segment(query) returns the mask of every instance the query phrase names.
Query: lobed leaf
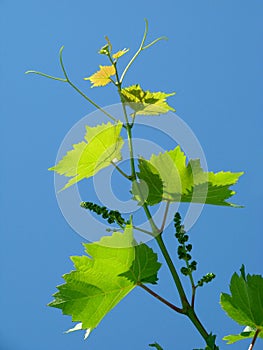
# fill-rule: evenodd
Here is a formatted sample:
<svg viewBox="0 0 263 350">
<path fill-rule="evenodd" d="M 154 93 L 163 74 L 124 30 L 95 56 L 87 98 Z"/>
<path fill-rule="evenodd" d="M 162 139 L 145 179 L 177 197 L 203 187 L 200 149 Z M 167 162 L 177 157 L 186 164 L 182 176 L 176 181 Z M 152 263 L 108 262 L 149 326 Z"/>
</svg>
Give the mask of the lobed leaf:
<svg viewBox="0 0 263 350">
<path fill-rule="evenodd" d="M 228 316 L 234 320 L 239 324 L 244 326 L 248 326 L 254 329 L 258 329 L 263 330 L 263 280 L 262 276 L 258 275 L 249 275 L 249 274 L 244 277 L 244 270 L 239 277 L 238 273 L 234 273 L 231 279 L 230 286 L 231 294 L 222 293 L 220 298 L 220 302 L 221 306 Z"/>
<path fill-rule="evenodd" d="M 175 111 L 166 101 L 167 98 L 174 95 L 175 93 L 168 94 L 161 92 L 156 92 L 144 91 L 138 84 L 122 89 L 121 91 L 124 102 L 130 106 L 135 112 L 136 114 L 141 115 L 158 115 L 166 113 L 169 111 Z"/>
<path fill-rule="evenodd" d="M 141 158 L 140 157 L 138 166 L 140 171 L 137 173 L 139 180 L 140 178 L 140 183 L 133 182 L 132 187 L 132 193 L 134 197 L 139 203 L 140 206 L 146 201 L 148 205 L 153 205 L 157 204 L 162 201 L 163 191 L 163 183 L 160 177 L 158 172 L 151 164 L 151 163 Z"/>
<path fill-rule="evenodd" d="M 89 81 L 93 84 L 92 87 L 95 87 L 104 86 L 108 84 L 112 81 L 111 78 L 112 75 L 113 77 L 116 73 L 115 67 L 113 65 L 109 66 L 101 66 L 100 64 L 99 68 L 100 67 L 99 71 L 98 71 L 89 77 L 83 79 L 86 80 L 91 80 Z"/>
<path fill-rule="evenodd" d="M 93 176 L 100 170 L 110 165 L 112 161 L 121 160 L 121 149 L 124 143 L 123 139 L 119 136 L 122 128 L 122 123 L 115 124 L 109 123 L 100 125 L 93 127 L 86 126 L 85 140 L 88 142 L 83 141 L 77 144 L 73 145 L 73 149 L 68 152 L 54 167 L 48 169 L 54 171 L 61 175 L 64 175 L 71 178 L 64 187 L 63 190 L 83 179 Z"/>
<path fill-rule="evenodd" d="M 157 273 L 161 265 L 158 260 L 157 254 L 153 252 L 154 251 L 145 244 L 141 244 L 134 247 L 135 251 L 135 258 L 133 262 L 128 271 L 119 275 L 125 277 L 132 282 L 136 284 L 141 283 L 146 283 L 157 284 L 158 279 L 157 277 Z"/>
<path fill-rule="evenodd" d="M 139 162 L 140 171 L 138 173 L 138 177 L 144 181 L 144 186 L 140 191 L 147 194 L 142 197 L 141 201 L 145 200 L 148 205 L 153 205 L 158 203 L 162 200 L 174 202 L 185 202 L 202 203 L 226 206 L 238 206 L 229 202 L 225 201 L 236 193 L 228 187 L 235 184 L 239 178 L 244 173 L 220 172 L 216 173 L 210 172 L 205 172 L 201 167 L 199 159 L 191 160 L 186 164 L 186 155 L 181 150 L 179 145 L 174 150 L 168 151 L 154 155 L 148 160 L 141 158 Z M 133 186 L 132 191 L 135 199 L 139 201 L 141 192 Z"/>
<path fill-rule="evenodd" d="M 72 321 L 82 323 L 69 330 L 88 329 L 88 334 L 97 326 L 110 310 L 114 308 L 120 301 L 140 283 L 156 283 L 157 279 L 157 273 L 161 264 L 157 262 L 157 256 L 152 250 L 144 244 L 137 245 L 133 238 L 132 225 L 128 225 L 123 233 L 116 232 L 111 236 L 103 237 L 99 242 L 84 244 L 85 250 L 88 256 L 76 256 L 71 258 L 74 263 L 75 270 L 63 276 L 66 283 L 57 287 L 59 291 L 54 295 L 55 299 L 49 304 L 49 306 L 61 309 L 64 314 L 72 316 Z"/>
</svg>

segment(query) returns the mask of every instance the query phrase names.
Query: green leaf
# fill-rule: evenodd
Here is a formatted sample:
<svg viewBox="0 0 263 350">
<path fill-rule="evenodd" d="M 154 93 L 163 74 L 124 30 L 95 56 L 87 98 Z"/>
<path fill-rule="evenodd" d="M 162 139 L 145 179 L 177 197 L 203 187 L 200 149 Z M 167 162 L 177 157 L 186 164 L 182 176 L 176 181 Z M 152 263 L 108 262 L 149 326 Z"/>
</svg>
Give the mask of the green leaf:
<svg viewBox="0 0 263 350">
<path fill-rule="evenodd" d="M 158 261 L 157 253 L 152 252 L 154 251 L 145 244 L 141 244 L 134 247 L 135 251 L 135 258 L 131 266 L 128 271 L 119 275 L 125 277 L 132 282 L 136 284 L 141 283 L 147 283 L 156 284 L 158 280 L 157 273 L 161 265 Z"/>
<path fill-rule="evenodd" d="M 220 172 L 216 173 L 210 172 L 205 172 L 201 167 L 199 159 L 191 160 L 186 165 L 186 157 L 178 145 L 174 150 L 168 151 L 157 155 L 153 155 L 149 161 L 142 159 L 139 160 L 140 170 L 138 177 L 144 180 L 147 185 L 148 194 L 147 199 L 143 198 L 150 205 L 158 203 L 162 200 L 177 202 L 185 202 L 202 203 L 226 206 L 238 206 L 225 201 L 236 193 L 228 187 L 235 184 L 239 178 L 244 173 Z M 133 186 L 132 193 L 137 201 L 139 198 L 139 193 Z M 159 181 L 156 179 L 159 175 Z"/>
<path fill-rule="evenodd" d="M 139 203 L 140 206 L 146 201 L 148 205 L 153 205 L 157 204 L 162 200 L 163 192 L 163 183 L 159 175 L 157 170 L 151 164 L 151 163 L 141 158 L 140 157 L 138 166 L 140 171 L 137 173 L 139 180 L 140 178 L 140 183 L 133 182 L 132 187 L 132 193 L 134 197 Z"/>
<path fill-rule="evenodd" d="M 163 348 L 156 342 L 152 344 L 149 344 L 150 347 L 154 347 L 158 350 L 163 350 Z"/>
<path fill-rule="evenodd" d="M 59 291 L 54 295 L 55 299 L 48 305 L 62 310 L 64 314 L 72 316 L 72 321 L 77 322 L 81 322 L 81 329 L 89 329 L 88 335 L 97 326 L 110 310 L 120 302 L 138 284 L 143 282 L 155 283 L 157 279 L 157 272 L 161 265 L 157 261 L 156 254 L 144 244 L 137 246 L 133 238 L 132 226 L 128 225 L 123 233 L 118 232 L 114 232 L 112 236 L 103 237 L 99 242 L 84 244 L 85 250 L 88 255 L 71 257 L 76 269 L 63 277 L 66 283 L 57 287 Z M 70 331 L 80 329 L 80 325 L 73 327 Z"/>
<path fill-rule="evenodd" d="M 263 330 L 263 280 L 262 276 L 258 275 L 246 275 L 246 278 L 244 278 L 245 273 L 244 268 L 240 276 L 236 273 L 234 273 L 231 279 L 230 286 L 231 295 L 224 293 L 221 294 L 220 302 L 221 306 L 228 316 L 234 320 L 239 324 L 244 326 L 248 326 L 254 329 L 258 329 Z"/>
<path fill-rule="evenodd" d="M 240 334 L 233 335 L 229 335 L 224 337 L 223 340 L 227 341 L 227 344 L 232 344 L 238 341 L 245 339 L 253 338 L 255 334 L 256 330 L 252 328 L 247 326 Z M 263 338 L 263 329 L 258 335 L 258 337 Z"/>
<path fill-rule="evenodd" d="M 93 176 L 100 170 L 110 165 L 117 160 L 121 160 L 121 149 L 124 143 L 123 139 L 119 136 L 122 128 L 122 123 L 120 122 L 117 124 L 112 124 L 110 123 L 99 125 L 95 127 L 90 127 L 86 126 L 86 132 L 85 139 L 87 142 L 83 141 L 73 145 L 73 149 L 68 152 L 55 166 L 48 169 L 54 171 L 61 175 L 64 175 L 71 178 L 64 187 L 63 190 L 83 179 Z"/>
<path fill-rule="evenodd" d="M 138 84 L 125 88 L 123 88 L 121 92 L 124 101 L 134 110 L 136 114 L 141 115 L 158 115 L 166 113 L 169 111 L 176 111 L 172 107 L 167 104 L 166 99 L 169 97 L 174 95 L 175 93 L 168 94 L 161 92 L 156 92 L 144 91 Z"/>
</svg>

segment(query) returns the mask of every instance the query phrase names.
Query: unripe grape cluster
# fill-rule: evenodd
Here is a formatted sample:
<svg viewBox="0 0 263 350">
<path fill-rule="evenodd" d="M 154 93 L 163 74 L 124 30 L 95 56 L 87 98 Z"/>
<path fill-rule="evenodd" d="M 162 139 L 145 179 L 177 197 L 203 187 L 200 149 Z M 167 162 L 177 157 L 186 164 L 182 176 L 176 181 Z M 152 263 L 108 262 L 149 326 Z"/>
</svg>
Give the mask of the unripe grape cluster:
<svg viewBox="0 0 263 350">
<path fill-rule="evenodd" d="M 104 206 L 100 206 L 97 204 L 90 202 L 81 202 L 80 205 L 82 208 L 87 209 L 94 212 L 99 215 L 101 215 L 103 219 L 106 219 L 109 224 L 117 223 L 118 224 L 121 226 L 128 224 L 128 221 L 125 221 L 125 220 L 121 215 L 119 211 L 115 210 L 110 210 L 108 209 Z"/>
<path fill-rule="evenodd" d="M 216 277 L 214 273 L 207 273 L 206 275 L 202 277 L 202 279 L 198 281 L 197 285 L 200 287 L 202 287 L 204 283 L 208 283 L 210 282 Z"/>
<path fill-rule="evenodd" d="M 184 225 L 181 224 L 181 217 L 179 213 L 177 212 L 174 216 L 174 224 L 176 231 L 175 237 L 176 237 L 180 245 L 178 247 L 177 251 L 179 259 L 186 261 L 188 266 L 186 267 L 182 267 L 180 272 L 186 276 L 189 275 L 194 271 L 196 270 L 197 266 L 197 262 L 195 261 L 190 262 L 192 258 L 190 254 L 190 253 L 192 249 L 192 245 L 188 243 L 189 244 L 185 244 L 188 242 L 189 238 L 184 229 Z"/>
</svg>

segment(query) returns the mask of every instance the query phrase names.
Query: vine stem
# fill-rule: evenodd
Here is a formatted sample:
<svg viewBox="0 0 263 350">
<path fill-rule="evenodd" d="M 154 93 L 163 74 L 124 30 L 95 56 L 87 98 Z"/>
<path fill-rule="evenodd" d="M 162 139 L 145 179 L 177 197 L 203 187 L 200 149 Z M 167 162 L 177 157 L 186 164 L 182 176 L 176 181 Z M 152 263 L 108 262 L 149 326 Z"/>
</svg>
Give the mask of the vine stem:
<svg viewBox="0 0 263 350">
<path fill-rule="evenodd" d="M 164 230 L 167 217 L 169 210 L 170 205 L 170 201 L 167 201 L 165 210 L 162 224 L 160 230 L 160 232 L 163 232 Z"/>
<path fill-rule="evenodd" d="M 195 299 L 196 291 L 196 287 L 192 282 L 192 292 L 191 305 L 193 309 L 195 305 Z"/>
<path fill-rule="evenodd" d="M 154 237 L 153 233 L 150 231 L 142 229 L 139 227 L 133 225 L 132 227 L 136 230 L 140 231 L 147 234 L 152 236 L 153 237 Z"/>
<path fill-rule="evenodd" d="M 261 330 L 257 329 L 254 336 L 248 349 L 248 350 L 252 350 L 255 344 L 257 338 L 260 332 L 260 331 Z"/>
<path fill-rule="evenodd" d="M 42 76 L 51 79 L 67 83 L 84 98 L 91 104 L 96 108 L 103 113 L 109 118 L 115 122 L 119 121 L 115 118 L 109 113 L 104 109 L 101 107 L 91 99 L 76 86 L 69 78 L 64 65 L 63 61 L 62 54 L 64 47 L 63 45 L 60 49 L 59 53 L 59 57 L 60 63 L 65 79 L 57 77 L 52 76 L 44 73 L 32 70 L 26 71 L 25 74 L 34 74 Z"/>
<path fill-rule="evenodd" d="M 152 232 L 140 229 L 143 232 L 150 234 L 155 237 L 157 243 L 162 253 L 170 271 L 178 291 L 181 300 L 182 308 L 179 308 L 160 296 L 149 288 L 142 284 L 137 284 L 142 288 L 157 299 L 171 308 L 175 311 L 185 315 L 190 319 L 200 334 L 204 339 L 207 342 L 209 335 L 195 313 L 193 306 L 189 304 L 183 287 L 175 266 L 163 241 L 162 236 L 169 208 L 169 202 L 167 199 L 167 203 L 161 228 L 159 230 L 153 219 L 147 204 L 145 202 L 142 206 L 144 210 L 152 229 Z M 137 184 L 137 176 L 135 168 L 132 137 L 132 129 L 134 122 L 134 120 L 130 125 L 125 105 L 121 93 L 121 84 L 128 70 L 141 51 L 150 47 L 160 40 L 165 39 L 164 37 L 159 38 L 144 47 L 144 45 L 148 31 L 148 21 L 145 20 L 146 23 L 145 30 L 141 44 L 139 48 L 124 70 L 120 79 L 116 67 L 116 61 L 114 64 L 116 71 L 116 76 L 117 82 L 114 84 L 117 86 L 122 104 L 126 125 L 123 125 L 127 132 L 130 155 L 131 175 L 130 177 L 115 164 L 113 164 L 120 173 L 126 178 L 131 181 L 135 181 Z M 55 80 L 61 81 L 67 83 L 91 104 L 115 122 L 119 121 L 111 115 L 92 100 L 77 87 L 69 78 L 63 62 L 62 54 L 64 47 L 62 46 L 59 53 L 60 63 L 65 79 L 56 77 L 35 71 L 28 71 L 25 73 L 33 73 Z M 248 350 L 252 350 L 258 334 L 258 329 Z M 124 228 L 121 224 L 120 228 Z"/>
<path fill-rule="evenodd" d="M 209 335 L 197 316 L 193 308 L 189 303 L 180 279 L 174 264 L 170 256 L 168 251 L 162 238 L 162 234 L 156 225 L 153 219 L 147 204 L 145 202 L 142 206 L 144 210 L 152 229 L 153 235 L 163 255 L 171 274 L 179 294 L 182 306 L 182 313 L 186 315 L 189 318 L 205 341 L 207 343 Z M 136 183 L 137 175 L 135 169 L 133 149 L 131 125 L 128 122 L 126 129 L 128 137 L 130 153 L 131 167 L 132 177 Z M 126 110 L 123 103 L 124 110 Z"/>
<path fill-rule="evenodd" d="M 181 282 L 178 274 L 174 265 L 167 249 L 162 238 L 161 234 L 155 237 L 155 238 L 162 253 L 168 266 L 171 273 L 176 286 L 179 294 L 183 309 L 188 309 L 189 305 L 186 295 Z"/>
<path fill-rule="evenodd" d="M 131 178 L 131 176 L 127 174 L 116 164 L 112 161 L 111 162 L 111 163 L 116 169 L 119 173 L 127 179 L 130 180 Z"/>
<path fill-rule="evenodd" d="M 121 84 L 126 74 L 130 67 L 133 63 L 140 53 L 142 51 L 150 47 L 156 43 L 161 40 L 167 40 L 167 38 L 163 36 L 156 39 L 149 44 L 145 46 L 144 45 L 148 32 L 148 22 L 146 18 L 145 21 L 145 29 L 141 43 L 138 50 L 137 51 L 127 65 L 124 70 L 121 76 L 120 80 Z"/>
<path fill-rule="evenodd" d="M 153 235 L 160 249 L 170 271 L 180 297 L 182 308 L 182 313 L 189 317 L 189 318 L 205 341 L 206 343 L 209 335 L 195 313 L 194 309 L 189 303 L 180 279 L 174 264 L 171 258 L 162 238 L 162 231 L 160 232 L 153 219 L 147 204 L 145 202 L 142 206 L 144 210 L 148 220 L 151 226 Z M 129 123 L 127 114 L 126 107 L 122 98 L 121 93 L 121 81 L 118 77 L 118 74 L 116 74 L 117 84 L 118 91 L 120 96 L 123 108 L 125 118 L 126 122 L 126 129 L 128 138 L 128 142 L 130 154 L 131 174 L 131 181 L 135 181 L 137 184 L 137 174 L 136 174 L 134 158 L 132 136 L 132 130 L 133 125 Z M 168 213 L 169 205 L 167 204 L 162 225 L 164 228 L 166 219 Z M 140 193 L 140 189 L 138 185 L 139 194 Z"/>
<path fill-rule="evenodd" d="M 183 314 L 183 310 L 180 308 L 179 308 L 162 297 L 146 286 L 146 285 L 139 283 L 138 286 L 140 287 L 157 299 L 161 302 L 163 303 L 175 311 L 179 313 Z"/>
</svg>

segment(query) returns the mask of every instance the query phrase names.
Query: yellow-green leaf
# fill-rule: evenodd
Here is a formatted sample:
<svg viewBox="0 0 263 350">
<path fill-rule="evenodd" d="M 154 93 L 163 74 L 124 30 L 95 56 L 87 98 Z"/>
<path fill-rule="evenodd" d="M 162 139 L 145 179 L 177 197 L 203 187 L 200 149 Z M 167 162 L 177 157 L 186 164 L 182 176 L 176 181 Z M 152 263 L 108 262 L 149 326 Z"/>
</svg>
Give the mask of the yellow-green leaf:
<svg viewBox="0 0 263 350">
<path fill-rule="evenodd" d="M 227 341 L 227 344 L 232 344 L 238 341 L 246 339 L 253 338 L 255 335 L 256 331 L 257 330 L 248 326 L 246 327 L 245 327 L 243 331 L 239 334 L 232 335 L 228 335 L 223 338 L 223 340 Z M 259 332 L 258 337 L 259 338 L 263 338 L 263 330 Z"/>
<path fill-rule="evenodd" d="M 125 49 L 127 48 L 124 49 L 117 52 L 112 55 L 113 59 L 117 59 L 121 57 L 129 51 L 129 49 Z"/>
<path fill-rule="evenodd" d="M 73 149 L 68 152 L 55 166 L 49 169 L 54 171 L 61 175 L 64 175 L 71 178 L 63 189 L 67 188 L 81 180 L 95 175 L 100 170 L 110 165 L 117 160 L 121 160 L 121 149 L 124 143 L 123 139 L 119 136 L 122 128 L 122 123 L 115 124 L 109 123 L 100 125 L 93 127 L 86 126 L 85 141 L 73 145 Z"/>
<path fill-rule="evenodd" d="M 167 104 L 166 99 L 171 96 L 175 95 L 175 93 L 171 93 L 167 94 L 163 92 L 156 92 L 144 91 L 138 84 L 125 88 L 123 88 L 121 92 L 124 101 L 134 110 L 136 114 L 143 115 L 158 115 L 166 113 L 169 111 L 174 111 L 176 110 Z"/>
<path fill-rule="evenodd" d="M 133 186 L 132 191 L 135 199 L 140 202 L 145 201 L 149 205 L 153 205 L 158 203 L 162 200 L 177 202 L 185 202 L 202 203 L 226 206 L 237 206 L 234 204 L 225 201 L 236 193 L 228 187 L 235 184 L 243 173 L 221 172 L 216 173 L 210 172 L 205 172 L 202 168 L 198 159 L 190 160 L 186 164 L 186 156 L 178 145 L 174 150 L 164 152 L 157 155 L 152 155 L 149 161 L 142 158 L 139 160 L 140 170 L 138 174 L 138 178 L 143 181 L 141 187 Z M 144 198 L 140 198 L 142 192 Z"/>
<path fill-rule="evenodd" d="M 113 65 L 109 66 L 101 66 L 100 64 L 100 70 L 95 73 L 89 77 L 83 79 L 86 80 L 90 80 L 93 85 L 91 86 L 93 87 L 104 86 L 111 82 L 111 76 L 114 76 L 116 72 L 115 69 L 115 67 Z"/>
<path fill-rule="evenodd" d="M 66 283 L 57 287 L 58 291 L 54 296 L 54 300 L 49 305 L 49 306 L 61 309 L 64 314 L 72 316 L 72 322 L 81 322 L 73 328 L 69 330 L 70 332 L 82 329 L 88 329 L 87 334 L 95 328 L 107 314 L 111 310 L 130 292 L 140 283 L 156 283 L 157 279 L 157 273 L 161 265 L 157 260 L 157 256 L 152 249 L 144 244 L 136 245 L 133 236 L 132 225 L 127 225 L 123 233 L 117 231 L 111 236 L 103 237 L 99 242 L 84 244 L 87 255 L 71 257 L 76 269 L 63 276 Z"/>
</svg>

